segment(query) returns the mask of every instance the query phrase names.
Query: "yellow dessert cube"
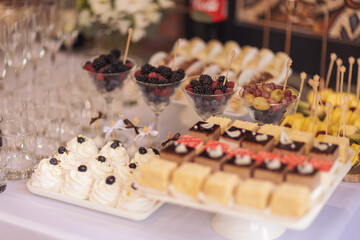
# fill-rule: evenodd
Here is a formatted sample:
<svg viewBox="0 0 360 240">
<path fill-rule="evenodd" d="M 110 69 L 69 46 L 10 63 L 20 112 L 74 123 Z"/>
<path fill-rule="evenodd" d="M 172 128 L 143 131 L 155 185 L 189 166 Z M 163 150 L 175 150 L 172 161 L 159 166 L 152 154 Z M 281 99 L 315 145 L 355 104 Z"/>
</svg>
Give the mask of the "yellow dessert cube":
<svg viewBox="0 0 360 240">
<path fill-rule="evenodd" d="M 138 181 L 140 185 L 145 187 L 152 188 L 163 191 L 167 191 L 169 185 L 170 179 L 170 177 L 173 171 L 177 166 L 178 165 L 174 162 L 163 160 L 155 157 L 150 159 L 147 163 L 142 166 L 140 170 L 140 175 L 138 179 Z"/>
<path fill-rule="evenodd" d="M 275 190 L 272 196 L 270 205 L 272 213 L 297 217 L 301 217 L 306 213 L 309 208 L 310 198 L 310 191 L 308 187 L 300 185 L 285 183 L 283 183 Z"/>
<path fill-rule="evenodd" d="M 175 191 L 192 197 L 197 198 L 200 191 L 203 185 L 205 178 L 209 175 L 211 171 L 211 167 L 201 165 L 196 163 L 183 163 L 179 168 L 174 171 L 172 178 L 172 183 Z"/>
<path fill-rule="evenodd" d="M 231 125 L 231 119 L 222 117 L 210 116 L 212 117 L 210 117 L 205 121 L 207 122 L 211 122 L 215 124 L 220 125 L 221 130 L 221 134 L 223 134 L 227 128 Z"/>
<path fill-rule="evenodd" d="M 259 126 L 258 127 L 258 123 L 249 122 L 247 121 L 236 120 L 232 125 L 232 126 L 243 129 L 250 131 L 254 131 L 254 132 L 258 130 Z"/>
<path fill-rule="evenodd" d="M 239 181 L 239 177 L 235 174 L 223 172 L 221 171 L 217 171 L 208 178 L 205 182 L 204 186 L 203 191 L 206 197 L 210 200 L 227 206 L 234 193 L 235 188 Z"/>
<path fill-rule="evenodd" d="M 246 181 L 238 186 L 236 190 L 235 197 L 235 204 L 242 206 L 250 207 L 253 208 L 262 209 L 266 208 L 269 202 L 270 196 L 274 186 L 274 184 L 269 181 L 258 180 L 252 179 L 247 179 Z"/>
<path fill-rule="evenodd" d="M 276 125 L 268 124 L 264 124 L 266 125 L 261 126 L 257 133 L 260 133 L 270 135 L 274 137 L 275 143 L 278 143 L 281 133 L 284 128 L 284 127 Z"/>
<path fill-rule="evenodd" d="M 324 135 L 322 139 L 323 142 L 336 144 L 339 145 L 339 159 L 342 163 L 346 163 L 348 161 L 349 155 L 349 148 L 350 146 L 349 139 L 345 137 L 341 137 L 326 135 Z"/>
</svg>

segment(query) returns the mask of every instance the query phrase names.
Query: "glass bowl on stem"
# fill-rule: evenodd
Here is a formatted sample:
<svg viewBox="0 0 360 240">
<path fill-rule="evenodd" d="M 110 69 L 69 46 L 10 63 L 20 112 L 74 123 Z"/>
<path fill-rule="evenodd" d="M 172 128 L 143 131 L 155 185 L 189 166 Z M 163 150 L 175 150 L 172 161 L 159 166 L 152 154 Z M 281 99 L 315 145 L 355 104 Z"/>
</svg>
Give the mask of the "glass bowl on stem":
<svg viewBox="0 0 360 240">
<path fill-rule="evenodd" d="M 284 97 L 279 101 L 278 101 L 271 97 L 271 92 L 277 89 L 283 92 L 283 85 L 277 85 L 273 84 L 271 88 L 269 89 L 262 90 L 262 93 L 258 92 L 254 95 L 249 93 L 248 85 L 241 89 L 239 93 L 243 103 L 247 109 L 251 118 L 260 125 L 269 124 L 281 125 L 284 119 L 291 113 L 295 106 L 297 101 L 299 101 L 299 93 L 294 87 L 287 86 L 285 91 L 288 90 L 292 93 L 289 97 L 284 94 Z M 255 89 L 255 85 L 259 90 L 259 86 L 264 89 L 262 84 L 255 84 L 252 89 Z M 269 87 L 271 83 L 267 83 Z M 267 94 L 263 92 L 269 93 Z"/>
<path fill-rule="evenodd" d="M 95 85 L 97 90 L 102 95 L 106 102 L 106 114 L 105 119 L 108 121 L 114 120 L 113 117 L 112 104 L 113 100 L 116 96 L 121 98 L 122 94 L 121 91 L 124 85 L 125 81 L 129 78 L 129 74 L 132 74 L 136 66 L 136 62 L 128 57 L 126 63 L 131 63 L 133 67 L 128 70 L 123 72 L 113 73 L 102 73 L 92 72 L 85 69 L 83 67 L 87 61 L 85 61 L 81 64 L 83 71 L 85 71 Z M 123 59 L 118 59 L 121 61 Z"/>
<path fill-rule="evenodd" d="M 229 102 L 234 95 L 239 89 L 238 83 L 234 82 L 234 87 L 229 91 L 224 93 L 218 94 L 201 94 L 195 93 L 186 89 L 186 85 L 190 84 L 191 80 L 199 80 L 200 75 L 196 75 L 198 76 L 193 76 L 186 79 L 182 85 L 181 88 L 188 100 L 189 100 L 190 104 L 199 117 L 205 120 L 212 116 L 217 116 L 223 114 Z M 212 76 L 213 82 L 217 80 L 219 76 Z M 218 83 L 221 84 L 223 83 Z"/>
<path fill-rule="evenodd" d="M 157 83 L 148 83 L 137 80 L 132 74 L 133 79 L 141 93 L 142 98 L 152 111 L 155 116 L 155 122 L 154 129 L 160 133 L 160 116 L 163 111 L 165 107 L 169 105 L 172 99 L 177 92 L 179 87 L 186 78 L 183 78 L 182 80 L 174 82 L 161 84 Z M 157 147 L 160 143 L 160 134 L 158 134 L 156 140 L 152 143 Z"/>
</svg>

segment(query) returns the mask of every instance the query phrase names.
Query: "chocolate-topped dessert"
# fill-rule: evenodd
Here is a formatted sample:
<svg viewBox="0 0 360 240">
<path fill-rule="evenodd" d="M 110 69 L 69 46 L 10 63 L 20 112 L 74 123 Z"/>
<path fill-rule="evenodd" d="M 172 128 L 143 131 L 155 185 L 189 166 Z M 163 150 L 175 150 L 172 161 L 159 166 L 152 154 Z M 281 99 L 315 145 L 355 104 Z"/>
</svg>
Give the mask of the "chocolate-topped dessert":
<svg viewBox="0 0 360 240">
<path fill-rule="evenodd" d="M 240 147 L 241 141 L 244 139 L 247 134 L 251 134 L 251 131 L 250 131 L 232 126 L 224 132 L 221 136 L 219 141 L 222 142 L 229 144 L 229 146 L 234 147 L 232 148 Z"/>
<path fill-rule="evenodd" d="M 334 162 L 338 157 L 339 155 L 339 146 L 336 144 L 321 142 L 314 142 L 314 145 L 310 151 L 309 156 L 311 158 L 317 158 L 329 160 Z"/>
<path fill-rule="evenodd" d="M 221 132 L 220 126 L 216 124 L 212 123 L 205 122 L 203 121 L 198 121 L 194 126 L 189 129 L 189 135 L 201 138 L 204 142 L 206 142 L 211 139 L 215 140 L 219 139 Z"/>
<path fill-rule="evenodd" d="M 255 156 L 255 159 L 259 165 L 256 166 L 254 170 L 253 177 L 256 179 L 264 180 L 268 180 L 276 184 L 281 184 L 284 180 L 284 175 L 287 169 L 287 165 L 281 162 L 280 160 L 280 156 L 274 153 L 260 152 Z"/>
<path fill-rule="evenodd" d="M 244 148 L 252 150 L 256 152 L 261 151 L 270 151 L 273 149 L 274 145 L 274 137 L 270 135 L 262 134 L 254 132 L 251 132 L 245 136 L 241 143 L 241 147 Z"/>
<path fill-rule="evenodd" d="M 289 154 L 296 155 L 304 155 L 305 153 L 305 143 L 303 142 L 294 141 L 290 139 L 284 130 L 283 130 L 280 136 L 280 138 L 279 142 L 275 147 L 273 151 L 273 152 L 278 154 L 281 155 L 285 155 Z"/>
<path fill-rule="evenodd" d="M 179 164 L 183 162 L 189 162 L 193 160 L 196 155 L 196 153 L 195 148 L 189 147 L 182 143 L 178 143 L 176 142 L 168 146 L 161 151 L 161 158 L 179 163 Z"/>
<path fill-rule="evenodd" d="M 216 170 L 220 170 L 220 168 L 223 163 L 227 158 L 226 152 L 229 146 L 227 144 L 218 142 L 216 141 L 209 141 L 209 143 L 205 145 L 204 150 L 196 157 L 195 158 L 194 162 L 195 162 L 209 166 L 215 171 Z"/>
<path fill-rule="evenodd" d="M 223 168 L 223 171 L 237 174 L 240 178 L 245 179 L 252 177 L 253 171 L 256 165 L 256 164 L 255 160 L 251 158 L 254 154 L 255 153 L 251 151 L 246 149 L 238 148 L 234 148 L 236 149 L 233 149 L 227 154 L 229 158 L 228 159 L 223 165 L 222 170 Z"/>
<path fill-rule="evenodd" d="M 315 189 L 320 183 L 320 172 L 314 168 L 313 167 L 310 163 L 304 163 L 306 164 L 295 166 L 292 170 L 287 173 L 285 178 L 286 182 L 303 185 L 307 186 L 311 190 Z"/>
</svg>

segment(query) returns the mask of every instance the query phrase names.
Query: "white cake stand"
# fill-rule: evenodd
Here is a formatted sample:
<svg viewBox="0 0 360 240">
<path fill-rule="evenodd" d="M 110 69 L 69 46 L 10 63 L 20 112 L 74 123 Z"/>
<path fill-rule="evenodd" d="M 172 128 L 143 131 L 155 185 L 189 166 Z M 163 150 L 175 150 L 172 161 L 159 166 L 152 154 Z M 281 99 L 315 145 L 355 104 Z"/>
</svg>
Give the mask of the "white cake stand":
<svg viewBox="0 0 360 240">
<path fill-rule="evenodd" d="M 228 239 L 235 240 L 245 239 L 250 240 L 257 240 L 264 239 L 268 240 L 277 238 L 285 232 L 286 228 L 274 225 L 270 225 L 267 223 L 261 223 L 232 216 L 220 214 L 216 214 L 213 218 L 211 223 L 214 230 L 220 235 Z"/>
</svg>

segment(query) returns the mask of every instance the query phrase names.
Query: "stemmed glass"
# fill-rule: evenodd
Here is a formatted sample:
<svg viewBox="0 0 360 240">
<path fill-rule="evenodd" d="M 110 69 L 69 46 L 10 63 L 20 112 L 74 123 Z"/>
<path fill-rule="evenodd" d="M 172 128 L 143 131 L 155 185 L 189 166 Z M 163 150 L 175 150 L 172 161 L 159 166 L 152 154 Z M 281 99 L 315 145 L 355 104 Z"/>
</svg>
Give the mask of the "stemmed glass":
<svg viewBox="0 0 360 240">
<path fill-rule="evenodd" d="M 2 21 L 0 19 L 0 90 L 4 89 L 3 88 L 3 80 L 6 74 L 7 66 L 7 55 L 6 40 L 5 36 L 6 28 Z"/>
<path fill-rule="evenodd" d="M 47 25 L 45 15 L 45 10 L 42 5 L 38 5 L 34 3 L 34 4 L 30 6 L 29 12 L 28 31 L 28 42 L 29 46 L 28 50 L 27 55 L 28 60 L 33 63 L 33 77 L 31 82 L 34 87 L 37 76 L 37 67 L 40 60 L 45 54 L 44 42 L 45 32 L 45 26 Z"/>
<path fill-rule="evenodd" d="M 19 82 L 19 77 L 24 66 L 26 65 L 27 61 L 26 55 L 28 50 L 27 33 L 27 27 L 28 17 L 25 12 L 18 12 L 22 10 L 20 9 L 13 13 L 6 16 L 2 18 L 5 28 L 5 35 L 7 51 L 8 52 L 7 57 L 7 63 L 8 67 L 12 69 L 15 73 L 15 83 L 14 81 L 15 87 Z"/>
<path fill-rule="evenodd" d="M 198 115 L 200 117 L 205 120 L 212 116 L 222 115 L 227 107 L 228 103 L 233 96 L 239 89 L 238 83 L 234 83 L 234 87 L 231 91 L 219 94 L 198 94 L 188 90 L 186 87 L 190 84 L 191 80 L 199 80 L 199 76 L 193 76 L 186 79 L 181 88 L 185 95 L 189 101 L 191 106 Z M 215 82 L 218 78 L 218 76 L 213 76 L 212 78 Z"/>
<path fill-rule="evenodd" d="M 175 82 L 171 83 L 161 84 L 155 84 L 143 82 L 138 80 L 133 75 L 133 79 L 138 87 L 145 102 L 150 108 L 153 112 L 155 117 L 155 122 L 154 129 L 159 132 L 160 132 L 160 116 L 163 111 L 170 103 L 172 98 L 177 91 L 182 82 L 185 81 L 185 78 L 180 81 Z M 158 136 L 154 143 L 156 146 L 160 144 L 160 134 L 156 136 Z"/>
</svg>

